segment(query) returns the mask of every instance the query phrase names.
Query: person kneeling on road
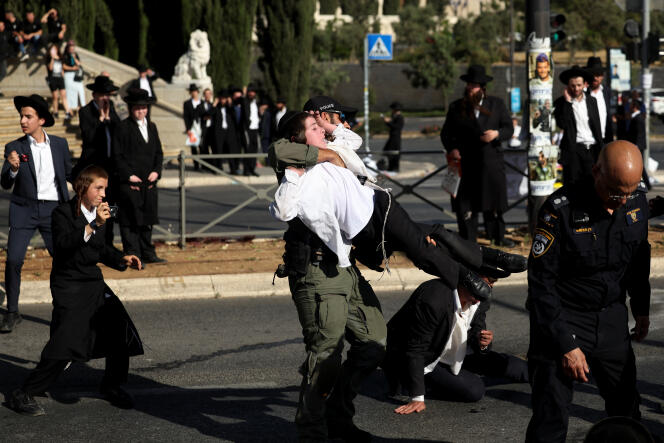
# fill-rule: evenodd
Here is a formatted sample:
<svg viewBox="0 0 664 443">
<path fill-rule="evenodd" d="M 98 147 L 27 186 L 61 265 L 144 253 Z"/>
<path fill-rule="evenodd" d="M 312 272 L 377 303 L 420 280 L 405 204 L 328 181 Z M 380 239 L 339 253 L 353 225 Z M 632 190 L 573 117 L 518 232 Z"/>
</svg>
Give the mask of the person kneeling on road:
<svg viewBox="0 0 664 443">
<path fill-rule="evenodd" d="M 87 166 L 72 184 L 77 196 L 53 210 L 52 221 L 54 255 L 50 281 L 53 303 L 50 339 L 42 351 L 40 362 L 30 373 L 21 388 L 14 390 L 8 400 L 9 407 L 22 414 L 34 416 L 45 414 L 44 410 L 32 396 L 43 394 L 72 361 L 87 361 L 93 358 L 106 357 L 106 369 L 100 388 L 101 394 L 113 405 L 126 409 L 133 408 L 133 401 L 130 395 L 119 386 L 127 381 L 129 357 L 143 354 L 143 347 L 137 331 L 121 302 L 104 282 L 102 273 L 96 262 L 101 262 L 114 269 L 124 271 L 128 266 L 141 269 L 141 261 L 134 255 L 126 255 L 105 242 L 105 223 L 111 216 L 108 204 L 103 201 L 108 181 L 108 173 L 96 166 Z"/>
<path fill-rule="evenodd" d="M 478 374 L 505 378 L 518 382 L 528 382 L 527 362 L 516 357 L 491 351 L 493 332 L 486 329 L 485 317 L 490 305 L 489 299 L 478 299 L 462 286 L 453 291 L 440 280 L 430 280 L 420 285 L 405 304 L 388 323 L 387 354 L 382 366 L 390 386 L 390 395 L 399 395 L 404 390 L 410 401 L 394 410 L 399 414 L 408 414 L 425 410 L 425 395 L 446 400 L 469 402 L 479 401 L 484 395 L 486 387 Z M 492 286 L 497 279 L 508 276 L 507 272 L 484 265 L 478 272 Z M 468 348 L 473 352 L 467 354 Z"/>
</svg>

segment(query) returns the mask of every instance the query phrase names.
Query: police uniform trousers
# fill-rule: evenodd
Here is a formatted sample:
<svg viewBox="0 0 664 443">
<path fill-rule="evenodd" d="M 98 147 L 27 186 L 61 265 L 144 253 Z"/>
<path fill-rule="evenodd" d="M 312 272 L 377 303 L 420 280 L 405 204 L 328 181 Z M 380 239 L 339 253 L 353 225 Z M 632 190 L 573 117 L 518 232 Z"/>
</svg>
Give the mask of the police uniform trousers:
<svg viewBox="0 0 664 443">
<path fill-rule="evenodd" d="M 355 266 L 343 268 L 336 266 L 336 256 L 318 263 L 309 263 L 306 268 L 306 275 L 299 277 L 289 276 L 289 284 L 302 329 L 307 356 L 301 368 L 303 376 L 295 421 L 300 441 L 326 441 L 329 427 L 333 427 L 337 424 L 350 424 L 354 413 L 353 401 L 363 379 L 376 368 L 384 356 L 387 332 L 379 301 L 370 286 Z M 342 366 L 342 354 L 345 337 L 350 345 L 345 362 Z"/>
<path fill-rule="evenodd" d="M 563 308 L 563 314 L 580 348 L 584 354 L 590 370 L 590 376 L 594 380 L 605 403 L 605 410 L 609 416 L 627 416 L 639 420 L 640 416 L 639 406 L 640 398 L 636 388 L 636 366 L 628 329 L 627 308 L 624 303 L 614 303 L 598 312 L 582 312 Z M 531 398 L 533 414 L 527 430 L 526 442 L 564 442 L 566 438 L 569 414 L 569 406 L 572 402 L 574 381 L 562 372 L 561 356 L 547 358 L 545 349 L 539 341 L 539 337 L 534 336 L 531 326 L 531 348 L 529 352 L 529 373 L 532 390 Z"/>
</svg>

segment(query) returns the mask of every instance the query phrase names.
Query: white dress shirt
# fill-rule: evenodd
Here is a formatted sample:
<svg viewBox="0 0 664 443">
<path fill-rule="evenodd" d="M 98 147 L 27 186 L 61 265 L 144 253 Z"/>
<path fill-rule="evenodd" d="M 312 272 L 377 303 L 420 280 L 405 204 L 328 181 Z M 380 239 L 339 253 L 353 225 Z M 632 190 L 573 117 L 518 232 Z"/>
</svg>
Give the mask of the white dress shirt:
<svg viewBox="0 0 664 443">
<path fill-rule="evenodd" d="M 249 110 L 250 108 L 249 117 L 249 130 L 258 130 L 260 121 L 258 111 L 258 107 L 255 99 L 249 103 Z"/>
<path fill-rule="evenodd" d="M 602 138 L 606 137 L 605 136 L 607 119 L 607 108 L 603 91 L 603 87 L 604 86 L 600 85 L 597 91 L 592 90 L 590 94 L 597 100 L 597 104 L 599 113 L 601 129 Z"/>
<path fill-rule="evenodd" d="M 81 207 L 81 212 L 85 217 L 88 223 L 88 224 L 94 220 L 96 219 L 96 207 L 93 208 L 92 211 L 88 211 L 86 207 L 82 204 L 81 203 L 80 209 Z M 93 234 L 89 234 L 88 235 L 87 230 L 84 229 L 84 241 L 87 242 L 96 231 L 93 230 Z"/>
<path fill-rule="evenodd" d="M 140 132 L 142 136 L 146 143 L 149 141 L 148 134 L 147 121 L 144 117 L 144 119 L 135 121 L 137 124 Z"/>
<path fill-rule="evenodd" d="M 145 77 L 141 77 L 140 76 L 139 81 L 140 88 L 147 91 L 149 96 L 152 97 L 153 94 L 150 85 L 149 80 Z"/>
<path fill-rule="evenodd" d="M 226 107 L 224 106 L 221 107 L 222 121 L 222 129 L 227 129 L 228 127 L 227 118 Z"/>
<path fill-rule="evenodd" d="M 287 107 L 285 105 L 282 110 L 277 112 L 275 115 L 275 124 L 278 125 L 280 120 L 284 116 L 287 111 Z"/>
<path fill-rule="evenodd" d="M 471 305 L 463 310 L 458 294 L 458 290 L 454 290 L 453 296 L 454 300 L 454 310 L 453 322 L 450 335 L 446 344 L 440 356 L 434 361 L 423 369 L 425 375 L 433 371 L 439 362 L 449 366 L 450 370 L 454 375 L 458 375 L 468 351 L 467 346 L 467 333 L 471 326 L 472 320 L 479 306 L 479 303 Z M 420 395 L 411 398 L 411 401 L 424 401 L 424 395 Z"/>
<path fill-rule="evenodd" d="M 596 143 L 589 125 L 589 118 L 587 108 L 587 102 L 585 94 L 581 93 L 582 100 L 572 99 L 572 107 L 576 124 L 577 133 L 576 138 L 576 143 L 592 144 Z"/>
<path fill-rule="evenodd" d="M 53 158 L 50 145 L 50 139 L 44 130 L 44 137 L 45 139 L 43 143 L 37 143 L 33 137 L 28 135 L 32 157 L 34 163 L 37 180 L 37 200 L 59 201 L 55 177 Z M 19 171 L 15 173 L 11 172 L 11 176 L 15 177 Z"/>
</svg>

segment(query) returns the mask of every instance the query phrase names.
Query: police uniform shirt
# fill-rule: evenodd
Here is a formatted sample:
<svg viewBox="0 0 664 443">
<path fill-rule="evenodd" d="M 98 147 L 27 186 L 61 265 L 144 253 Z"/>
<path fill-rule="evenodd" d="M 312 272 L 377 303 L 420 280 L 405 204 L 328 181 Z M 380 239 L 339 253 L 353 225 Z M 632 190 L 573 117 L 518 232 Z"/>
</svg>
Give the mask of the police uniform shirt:
<svg viewBox="0 0 664 443">
<path fill-rule="evenodd" d="M 562 355 L 576 348 L 575 337 L 565 321 L 565 311 L 597 312 L 614 303 L 623 303 L 629 292 L 633 316 L 648 315 L 650 294 L 649 277 L 650 248 L 647 240 L 648 228 L 648 205 L 643 184 L 639 185 L 634 197 L 609 215 L 595 191 L 594 184 L 591 179 L 571 187 L 563 187 L 548 198 L 539 213 L 528 268 L 528 307 L 531 313 L 531 322 L 551 345 Z"/>
</svg>

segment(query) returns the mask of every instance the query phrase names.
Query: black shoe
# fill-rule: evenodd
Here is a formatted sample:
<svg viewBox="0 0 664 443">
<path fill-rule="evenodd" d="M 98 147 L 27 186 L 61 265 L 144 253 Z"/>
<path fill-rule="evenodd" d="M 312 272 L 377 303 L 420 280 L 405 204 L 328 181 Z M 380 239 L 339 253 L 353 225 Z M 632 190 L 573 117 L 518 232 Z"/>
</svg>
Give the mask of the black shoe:
<svg viewBox="0 0 664 443">
<path fill-rule="evenodd" d="M 146 257 L 141 260 L 143 264 L 144 263 L 167 263 L 167 260 L 159 257 L 155 255 L 156 256 L 152 256 Z"/>
<path fill-rule="evenodd" d="M 498 240 L 496 241 L 496 245 L 499 246 L 506 247 L 510 248 L 515 246 L 516 244 L 514 241 L 508 238 L 504 238 L 500 240 Z"/>
<path fill-rule="evenodd" d="M 17 389 L 12 392 L 7 401 L 9 407 L 19 413 L 24 415 L 35 416 L 45 415 L 45 411 L 43 409 L 32 396 L 21 389 Z"/>
<path fill-rule="evenodd" d="M 134 402 L 132 396 L 119 386 L 110 386 L 102 385 L 100 388 L 100 392 L 104 397 L 108 401 L 114 406 L 123 409 L 134 409 Z"/>
<path fill-rule="evenodd" d="M 15 328 L 22 320 L 21 315 L 17 312 L 12 313 L 10 312 L 5 314 L 4 318 L 0 327 L 0 332 L 7 333 L 12 332 Z"/>
<path fill-rule="evenodd" d="M 243 176 L 253 176 L 258 177 L 259 175 L 254 171 L 244 171 L 243 174 Z"/>
<path fill-rule="evenodd" d="M 465 288 L 469 290 L 470 294 L 477 300 L 481 302 L 488 300 L 491 296 L 492 292 L 491 287 L 482 279 L 478 275 L 471 271 L 465 270 L 465 275 L 461 275 L 460 282 Z"/>
<path fill-rule="evenodd" d="M 495 261 L 495 265 L 500 268 L 508 272 L 513 273 L 517 273 L 525 271 L 527 268 L 527 258 L 521 255 L 508 253 L 502 251 L 498 251 L 497 257 Z"/>
<path fill-rule="evenodd" d="M 360 429 L 353 422 L 341 422 L 328 420 L 327 424 L 328 428 L 328 439 L 341 439 L 347 442 L 360 443 L 372 441 L 372 435 L 368 432 Z"/>
</svg>

